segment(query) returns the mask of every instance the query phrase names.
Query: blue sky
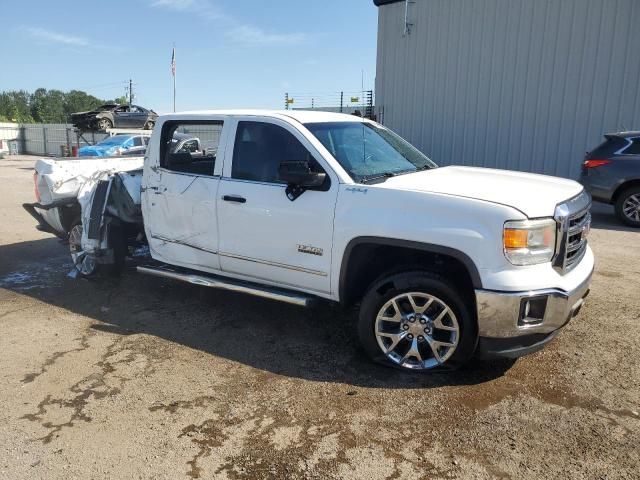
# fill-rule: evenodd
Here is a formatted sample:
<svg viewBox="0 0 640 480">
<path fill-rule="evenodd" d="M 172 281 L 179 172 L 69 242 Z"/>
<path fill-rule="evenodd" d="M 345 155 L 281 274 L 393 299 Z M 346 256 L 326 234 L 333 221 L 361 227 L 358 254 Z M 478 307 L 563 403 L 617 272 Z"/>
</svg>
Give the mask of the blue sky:
<svg viewBox="0 0 640 480">
<path fill-rule="evenodd" d="M 172 110 L 172 79 L 170 73 L 171 51 L 174 41 L 177 49 L 177 110 L 237 107 L 281 108 L 285 92 L 316 93 L 360 90 L 363 69 L 366 89 L 373 88 L 375 72 L 377 10 L 371 0 L 126 0 L 72 2 L 67 0 L 35 1 L 24 0 L 3 3 L 3 40 L 0 44 L 0 90 L 24 89 L 32 91 L 39 87 L 64 90 L 81 89 L 102 98 L 112 98 L 124 94 L 125 81 L 131 76 L 135 82 L 136 103 L 164 112 Z"/>
</svg>

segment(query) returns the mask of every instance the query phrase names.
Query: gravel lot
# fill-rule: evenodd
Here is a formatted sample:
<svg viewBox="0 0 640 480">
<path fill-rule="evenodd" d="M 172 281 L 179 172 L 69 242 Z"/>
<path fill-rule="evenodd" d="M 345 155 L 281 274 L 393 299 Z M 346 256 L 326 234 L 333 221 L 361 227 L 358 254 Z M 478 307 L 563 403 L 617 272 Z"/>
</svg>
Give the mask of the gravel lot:
<svg viewBox="0 0 640 480">
<path fill-rule="evenodd" d="M 34 230 L 35 223 L 19 205 L 33 198 L 32 173 L 33 157 L 13 157 L 0 162 L 0 479 L 134 478 L 174 479 L 179 478 L 364 478 L 368 480 L 415 478 L 528 478 L 640 479 L 640 233 L 620 226 L 607 206 L 595 209 L 591 243 L 598 260 L 590 297 L 581 313 L 546 350 L 514 362 L 478 363 L 461 372 L 415 377 L 370 364 L 352 339 L 348 315 L 328 307 L 307 310 L 251 297 L 213 291 L 127 272 L 121 279 L 96 282 L 66 278 L 71 267 L 64 245 L 51 236 Z"/>
</svg>

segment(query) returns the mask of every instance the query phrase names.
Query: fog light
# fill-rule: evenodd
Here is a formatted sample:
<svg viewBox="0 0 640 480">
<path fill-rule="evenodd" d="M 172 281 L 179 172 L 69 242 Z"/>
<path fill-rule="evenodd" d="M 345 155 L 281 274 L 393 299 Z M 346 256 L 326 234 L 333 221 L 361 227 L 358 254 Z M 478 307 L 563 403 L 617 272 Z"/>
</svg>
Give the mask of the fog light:
<svg viewBox="0 0 640 480">
<path fill-rule="evenodd" d="M 526 326 L 540 324 L 543 322 L 547 304 L 547 296 L 540 296 L 534 297 L 523 298 L 521 301 L 519 318 L 518 323 L 521 326 Z"/>
</svg>

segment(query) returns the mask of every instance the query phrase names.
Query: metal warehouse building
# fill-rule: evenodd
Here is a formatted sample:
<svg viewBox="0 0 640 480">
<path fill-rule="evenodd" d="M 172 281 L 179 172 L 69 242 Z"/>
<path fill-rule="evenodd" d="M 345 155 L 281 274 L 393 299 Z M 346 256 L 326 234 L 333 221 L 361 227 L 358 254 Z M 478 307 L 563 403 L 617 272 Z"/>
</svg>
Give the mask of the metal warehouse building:
<svg viewBox="0 0 640 480">
<path fill-rule="evenodd" d="M 441 165 L 460 164 L 512 169 L 577 178 L 585 151 L 601 143 L 604 132 L 640 129 L 640 0 L 373 0 L 379 8 L 376 86 L 376 112 L 380 121 L 403 136 Z"/>
</svg>

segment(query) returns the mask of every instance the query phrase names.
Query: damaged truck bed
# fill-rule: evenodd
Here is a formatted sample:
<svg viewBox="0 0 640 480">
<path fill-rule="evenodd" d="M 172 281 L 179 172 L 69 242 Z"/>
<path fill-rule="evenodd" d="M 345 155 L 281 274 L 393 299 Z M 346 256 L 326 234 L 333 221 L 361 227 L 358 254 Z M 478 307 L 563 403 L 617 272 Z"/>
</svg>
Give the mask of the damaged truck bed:
<svg viewBox="0 0 640 480">
<path fill-rule="evenodd" d="M 105 157 L 103 158 L 69 159 L 41 159 L 36 162 L 34 174 L 34 188 L 37 202 L 23 204 L 24 208 L 38 221 L 38 229 L 55 235 L 66 240 L 73 226 L 81 220 L 81 207 L 79 199 L 80 190 L 88 183 L 95 182 L 95 178 L 101 178 L 106 174 L 118 172 L 131 172 L 142 169 L 143 157 Z"/>
<path fill-rule="evenodd" d="M 123 171 L 111 170 L 95 172 L 79 189 L 77 199 L 81 214 L 79 221 L 72 225 L 69 235 L 69 245 L 77 272 L 87 275 L 94 273 L 102 263 L 106 268 L 117 271 L 123 268 L 125 257 L 129 254 L 128 249 L 144 245 L 143 222 L 141 210 L 141 191 L 142 169 Z"/>
</svg>

